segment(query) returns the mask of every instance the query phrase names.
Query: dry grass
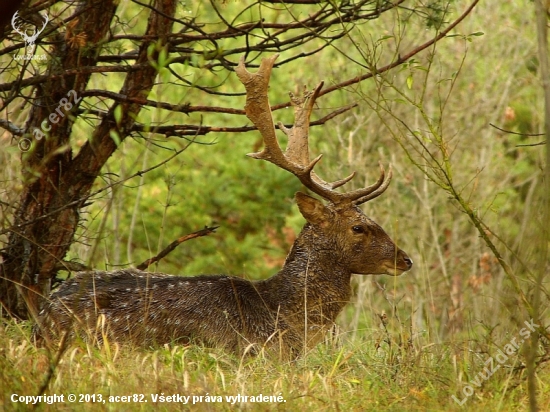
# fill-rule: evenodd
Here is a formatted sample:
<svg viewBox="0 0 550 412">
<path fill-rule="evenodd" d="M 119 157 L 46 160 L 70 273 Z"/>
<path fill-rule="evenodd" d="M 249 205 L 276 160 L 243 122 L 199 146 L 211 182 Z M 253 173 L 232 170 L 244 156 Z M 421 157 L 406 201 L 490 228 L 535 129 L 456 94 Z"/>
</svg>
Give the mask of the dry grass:
<svg viewBox="0 0 550 412">
<path fill-rule="evenodd" d="M 67 346 L 43 395 L 65 394 L 65 403 L 41 404 L 38 410 L 148 410 L 154 407 L 160 410 L 237 410 L 370 411 L 384 410 L 433 411 L 474 410 L 527 410 L 521 355 L 510 356 L 506 364 L 480 386 L 461 408 L 452 399 L 453 394 L 462 401 L 460 382 L 470 380 L 483 369 L 485 360 L 497 348 L 492 343 L 470 341 L 461 343 L 420 345 L 416 337 L 407 336 L 398 324 L 386 318 L 385 325 L 364 330 L 354 340 L 347 334 L 336 334 L 331 341 L 321 345 L 305 357 L 289 365 L 263 358 L 237 358 L 221 352 L 205 348 L 173 346 L 147 350 L 140 350 L 111 344 L 100 347 L 77 343 Z M 0 407 L 4 410 L 29 410 L 25 405 L 11 403 L 12 394 L 37 395 L 56 355 L 35 347 L 29 340 L 29 331 L 24 324 L 5 323 L 1 329 L 0 386 L 2 390 Z M 543 411 L 550 405 L 548 367 L 541 367 L 539 373 Z M 227 397 L 238 396 L 282 396 L 283 402 L 246 402 L 231 404 L 235 399 Z M 190 405 L 177 402 L 154 402 L 156 395 L 170 396 L 174 395 L 189 396 Z M 96 402 L 67 402 L 67 395 L 95 395 Z M 116 403 L 113 396 L 131 396 L 131 402 Z"/>
</svg>

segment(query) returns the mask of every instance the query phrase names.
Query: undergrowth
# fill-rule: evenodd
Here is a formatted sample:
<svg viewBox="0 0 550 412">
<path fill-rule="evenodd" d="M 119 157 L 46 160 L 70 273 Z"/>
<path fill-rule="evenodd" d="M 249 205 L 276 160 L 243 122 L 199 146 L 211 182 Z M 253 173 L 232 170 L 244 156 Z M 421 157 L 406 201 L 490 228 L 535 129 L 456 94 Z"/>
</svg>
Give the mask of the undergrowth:
<svg viewBox="0 0 550 412">
<path fill-rule="evenodd" d="M 0 406 L 3 410 L 29 410 L 20 396 L 64 395 L 63 401 L 54 403 L 40 402 L 33 406 L 38 410 L 182 410 L 205 411 L 219 410 L 348 411 L 433 411 L 476 410 L 527 410 L 527 398 L 521 349 L 501 364 L 496 359 L 505 342 L 480 341 L 474 335 L 471 340 L 423 344 L 420 338 L 403 339 L 404 325 L 397 325 L 385 319 L 368 333 L 360 334 L 350 340 L 349 335 L 336 331 L 312 351 L 294 362 L 286 363 L 266 357 L 238 357 L 214 349 L 192 346 L 166 345 L 160 348 L 138 349 L 110 342 L 101 347 L 79 342 L 70 342 L 60 355 L 34 345 L 29 324 L 4 321 L 0 331 L 0 386 L 2 390 Z M 537 369 L 540 388 L 540 404 L 544 411 L 550 406 L 548 367 L 544 364 Z M 488 379 L 480 379 L 480 373 L 487 375 L 488 358 L 494 358 L 494 366 L 501 365 Z M 474 388 L 473 395 L 465 397 L 463 389 L 467 384 Z M 68 402 L 68 394 L 76 395 L 76 402 Z"/>
</svg>

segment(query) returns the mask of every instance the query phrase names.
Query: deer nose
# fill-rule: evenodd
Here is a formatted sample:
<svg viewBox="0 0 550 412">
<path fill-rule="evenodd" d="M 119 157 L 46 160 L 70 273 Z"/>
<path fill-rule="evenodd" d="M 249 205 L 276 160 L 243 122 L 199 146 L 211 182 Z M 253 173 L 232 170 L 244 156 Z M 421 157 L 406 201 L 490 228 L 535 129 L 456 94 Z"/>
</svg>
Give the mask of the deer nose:
<svg viewBox="0 0 550 412">
<path fill-rule="evenodd" d="M 408 271 L 413 266 L 413 262 L 411 258 L 409 258 L 406 254 L 403 258 L 403 259 L 405 262 L 408 268 Z"/>
</svg>

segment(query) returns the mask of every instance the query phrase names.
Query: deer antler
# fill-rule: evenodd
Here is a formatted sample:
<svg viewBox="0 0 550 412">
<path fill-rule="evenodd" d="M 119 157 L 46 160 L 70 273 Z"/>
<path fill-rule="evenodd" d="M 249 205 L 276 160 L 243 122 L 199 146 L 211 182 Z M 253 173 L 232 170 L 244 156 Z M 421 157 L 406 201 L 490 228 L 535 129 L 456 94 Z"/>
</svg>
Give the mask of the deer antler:
<svg viewBox="0 0 550 412">
<path fill-rule="evenodd" d="M 13 16 L 11 21 L 12 25 L 12 26 L 17 33 L 24 37 L 26 37 L 26 33 L 20 30 L 18 25 L 16 23 L 17 19 L 19 16 L 19 11 L 16 11 L 16 12 Z"/>
<path fill-rule="evenodd" d="M 278 53 L 268 59 L 262 59 L 259 69 L 255 74 L 246 70 L 243 56 L 236 68 L 236 74 L 245 87 L 247 95 L 245 109 L 247 116 L 259 130 L 263 138 L 265 146 L 261 152 L 249 154 L 253 158 L 269 161 L 279 167 L 292 173 L 310 190 L 335 204 L 350 203 L 361 204 L 382 194 L 389 185 L 392 174 L 390 169 L 386 179 L 384 167 L 380 163 L 380 176 L 376 183 L 367 187 L 346 193 L 340 193 L 334 190 L 348 182 L 355 176 L 355 172 L 343 179 L 330 183 L 317 176 L 313 169 L 322 157 L 322 153 L 310 162 L 308 143 L 310 118 L 316 98 L 323 86 L 322 82 L 312 91 L 305 90 L 302 96 L 298 97 L 291 94 L 291 102 L 295 112 L 295 122 L 293 127 L 289 129 L 278 123 L 279 128 L 288 136 L 287 150 L 283 153 L 276 137 L 275 127 L 267 94 L 270 77 L 274 62 L 278 57 Z"/>
<path fill-rule="evenodd" d="M 49 21 L 49 18 L 47 14 L 43 15 L 40 15 L 44 18 L 44 22 L 42 27 L 39 31 L 38 29 L 36 36 L 38 37 L 38 36 L 45 28 Z"/>
</svg>

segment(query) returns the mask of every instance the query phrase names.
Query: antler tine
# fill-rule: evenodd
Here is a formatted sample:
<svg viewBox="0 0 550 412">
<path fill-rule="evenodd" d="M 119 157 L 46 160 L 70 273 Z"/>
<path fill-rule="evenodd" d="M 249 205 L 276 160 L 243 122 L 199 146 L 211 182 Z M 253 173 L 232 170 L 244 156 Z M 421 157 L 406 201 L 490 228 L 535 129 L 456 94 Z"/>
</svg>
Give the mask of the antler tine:
<svg viewBox="0 0 550 412">
<path fill-rule="evenodd" d="M 314 192 L 329 200 L 334 202 L 338 201 L 340 194 L 331 190 L 338 187 L 350 180 L 348 178 L 332 183 L 327 182 L 320 178 L 313 170 L 314 166 L 321 160 L 322 154 L 310 162 L 309 149 L 309 141 L 310 119 L 317 98 L 325 82 L 320 82 L 314 90 L 308 92 L 305 86 L 301 95 L 297 96 L 290 92 L 291 103 L 294 108 L 294 113 L 295 119 L 294 124 L 290 129 L 279 125 L 280 129 L 288 136 L 288 143 L 287 148 L 284 154 L 287 159 L 299 166 L 304 170 L 302 176 L 298 176 L 304 185 Z"/>
<path fill-rule="evenodd" d="M 386 177 L 384 168 L 381 162 L 379 163 L 380 169 L 380 175 L 377 181 L 373 184 L 367 187 L 360 189 L 344 194 L 344 196 L 348 197 L 354 204 L 358 205 L 362 204 L 379 196 L 386 190 L 389 185 L 391 181 L 392 176 L 392 172 L 391 165 L 388 171 L 387 177 Z"/>
<path fill-rule="evenodd" d="M 331 184 L 331 188 L 334 189 L 338 188 L 338 187 L 342 186 L 350 181 L 354 178 L 356 174 L 355 170 L 352 174 L 343 179 L 336 181 Z"/>
<path fill-rule="evenodd" d="M 12 16 L 12 21 L 11 19 L 12 26 L 17 33 L 21 35 L 25 35 L 24 34 L 21 30 L 20 32 L 18 25 L 16 23 L 17 19 L 19 16 L 19 11 L 15 11 L 17 12 Z"/>
<path fill-rule="evenodd" d="M 310 117 L 317 97 L 325 82 L 320 82 L 314 90 L 309 92 L 305 87 L 301 96 L 296 96 L 292 93 L 289 93 L 291 99 L 291 103 L 294 108 L 295 121 L 293 127 L 289 129 L 285 128 L 281 130 L 288 136 L 288 143 L 285 155 L 291 160 L 300 165 L 305 165 L 309 163 L 309 146 L 308 142 L 310 125 Z"/>
</svg>

